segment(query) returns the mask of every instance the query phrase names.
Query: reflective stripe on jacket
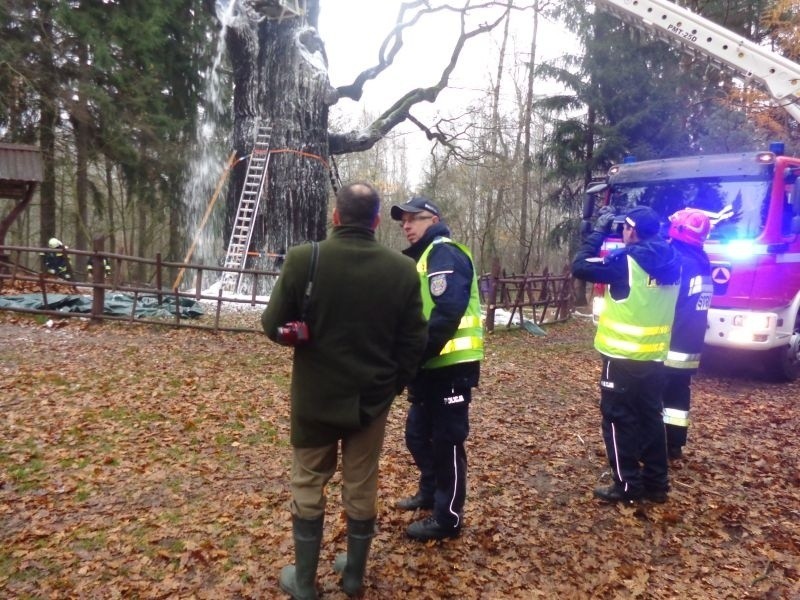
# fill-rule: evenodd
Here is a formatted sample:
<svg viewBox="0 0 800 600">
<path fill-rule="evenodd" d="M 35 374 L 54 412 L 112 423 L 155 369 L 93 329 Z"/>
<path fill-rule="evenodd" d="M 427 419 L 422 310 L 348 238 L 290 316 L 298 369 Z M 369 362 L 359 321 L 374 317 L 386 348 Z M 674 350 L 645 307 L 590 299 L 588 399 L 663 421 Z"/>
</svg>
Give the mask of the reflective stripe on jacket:
<svg viewBox="0 0 800 600">
<path fill-rule="evenodd" d="M 473 275 L 470 290 L 469 303 L 456 331 L 453 338 L 446 342 L 439 355 L 428 360 L 421 368 L 425 369 L 433 369 L 467 362 L 480 361 L 484 358 L 483 328 L 481 323 L 480 304 L 477 281 L 473 266 Z M 437 243 L 447 243 L 452 244 L 461 250 L 472 263 L 472 257 L 469 249 L 465 246 L 445 237 L 438 237 L 424 250 L 417 263 L 417 270 L 420 279 L 424 318 L 429 319 L 435 305 L 428 280 L 428 255 Z"/>
<path fill-rule="evenodd" d="M 664 364 L 671 368 L 696 371 L 699 367 L 707 324 L 707 316 L 713 292 L 713 283 L 710 276 L 710 267 L 707 262 L 703 263 L 684 252 L 679 252 L 683 260 L 683 270 L 682 281 L 676 307 L 670 350 Z M 676 247 L 681 248 L 680 243 Z"/>
<path fill-rule="evenodd" d="M 664 362 L 665 366 L 680 369 L 698 369 L 702 353 L 683 353 L 670 350 Z"/>
<path fill-rule="evenodd" d="M 611 297 L 608 285 L 605 294 L 605 307 L 600 317 L 594 344 L 596 349 L 603 354 L 611 357 L 644 361 L 664 361 L 667 357 L 679 285 L 658 285 L 638 263 L 629 255 L 627 257 L 630 292 L 626 298 L 615 300 Z"/>
</svg>

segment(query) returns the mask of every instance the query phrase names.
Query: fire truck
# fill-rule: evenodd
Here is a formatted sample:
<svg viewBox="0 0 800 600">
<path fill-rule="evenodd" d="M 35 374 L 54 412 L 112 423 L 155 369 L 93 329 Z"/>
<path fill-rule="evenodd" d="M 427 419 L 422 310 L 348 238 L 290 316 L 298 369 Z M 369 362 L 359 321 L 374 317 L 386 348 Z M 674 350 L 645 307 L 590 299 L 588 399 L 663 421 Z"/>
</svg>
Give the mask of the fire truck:
<svg viewBox="0 0 800 600">
<path fill-rule="evenodd" d="M 711 218 L 713 229 L 704 247 L 711 260 L 714 287 L 705 339 L 706 347 L 717 352 L 749 352 L 777 378 L 792 381 L 800 377 L 800 172 L 800 158 L 786 157 L 782 143 L 773 143 L 768 150 L 640 161 L 629 159 L 611 167 L 606 177 L 593 181 L 587 189 L 583 213 L 584 223 L 588 229 L 595 207 L 610 204 L 620 216 L 635 205 L 649 205 L 660 214 L 666 227 L 668 215 L 688 207 L 704 210 Z M 705 56 L 718 67 L 730 68 L 749 81 L 761 84 L 775 103 L 782 106 L 800 123 L 800 66 L 666 0 L 595 0 L 595 5 L 648 32 L 673 43 L 692 54 Z M 612 234 L 604 243 L 604 253 L 623 245 L 620 234 Z M 593 313 L 596 319 L 602 309 L 602 294 L 595 294 Z"/>
</svg>

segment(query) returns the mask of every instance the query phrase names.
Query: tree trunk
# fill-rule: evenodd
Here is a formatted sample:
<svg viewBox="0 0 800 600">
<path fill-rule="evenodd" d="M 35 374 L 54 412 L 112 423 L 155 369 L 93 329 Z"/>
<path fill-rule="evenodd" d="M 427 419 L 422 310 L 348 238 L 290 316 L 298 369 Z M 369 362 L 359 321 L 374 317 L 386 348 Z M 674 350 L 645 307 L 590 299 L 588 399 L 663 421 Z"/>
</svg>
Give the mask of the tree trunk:
<svg viewBox="0 0 800 600">
<path fill-rule="evenodd" d="M 308 240 L 321 240 L 325 235 L 329 187 L 328 154 L 328 108 L 325 100 L 330 88 L 323 45 L 314 27 L 301 18 L 265 19 L 259 22 L 245 9 L 228 29 L 227 42 L 234 78 L 234 123 L 233 144 L 238 157 L 251 153 L 257 123 L 271 126 L 271 151 L 267 177 L 253 234 L 251 250 L 271 252 L 285 252 L 289 247 Z M 247 166 L 246 161 L 241 161 L 234 170 L 226 204 L 226 223 L 225 238 L 229 240 Z"/>
<path fill-rule="evenodd" d="M 40 105 L 41 117 L 39 128 L 40 146 L 42 151 L 43 169 L 43 179 L 40 189 L 40 245 L 46 248 L 48 240 L 56 235 L 55 170 L 55 132 L 58 116 L 56 105 L 57 74 L 53 63 L 52 48 L 52 21 L 50 12 L 52 8 L 49 3 L 42 3 L 43 12 L 41 20 L 45 41 L 40 45 L 41 51 L 41 61 L 46 72 L 42 78 L 42 89 L 39 101 Z"/>
<path fill-rule="evenodd" d="M 136 236 L 138 240 L 138 256 L 149 256 L 150 248 L 148 230 L 148 204 L 144 199 L 139 198 L 136 207 L 135 229 L 137 232 Z M 146 265 L 143 263 L 137 263 L 135 276 L 138 282 L 144 282 L 146 279 Z"/>
<path fill-rule="evenodd" d="M 77 249 L 90 250 L 89 237 L 88 188 L 89 118 L 89 111 L 85 95 L 89 70 L 87 49 L 84 44 L 80 44 L 78 49 L 79 63 L 79 82 L 76 101 L 73 105 L 71 117 L 75 139 L 76 163 L 76 203 L 77 209 L 75 217 L 75 236 L 74 245 Z M 85 270 L 86 258 L 82 256 L 76 257 L 72 266 L 81 272 Z"/>
<path fill-rule="evenodd" d="M 108 250 L 112 252 L 117 252 L 115 213 L 115 199 L 113 175 L 113 164 L 106 155 L 105 160 L 105 180 L 106 188 L 107 206 L 109 241 Z"/>
<path fill-rule="evenodd" d="M 528 67 L 527 94 L 525 101 L 523 123 L 523 145 L 522 180 L 519 234 L 519 254 L 518 265 L 522 273 L 526 272 L 530 256 L 532 241 L 528 233 L 530 198 L 530 182 L 533 165 L 530 153 L 531 124 L 532 114 L 535 61 L 535 54 L 537 42 L 538 26 L 538 3 L 534 8 L 534 21 L 530 52 L 530 61 Z"/>
<path fill-rule="evenodd" d="M 480 236 L 479 251 L 483 268 L 488 268 L 492 260 L 500 258 L 497 245 L 497 216 L 503 203 L 505 188 L 505 177 L 490 176 L 486 177 L 488 185 L 484 206 L 484 216 L 485 222 L 483 232 Z M 500 110 L 500 94 L 504 68 L 504 60 L 508 42 L 510 21 L 510 10 L 513 4 L 512 0 L 508 0 L 506 8 L 506 15 L 496 74 L 495 86 L 492 91 L 492 99 L 488 164 L 490 173 L 495 174 L 502 168 L 505 172 L 507 156 L 501 161 L 498 156 L 499 139 L 501 135 Z"/>
</svg>

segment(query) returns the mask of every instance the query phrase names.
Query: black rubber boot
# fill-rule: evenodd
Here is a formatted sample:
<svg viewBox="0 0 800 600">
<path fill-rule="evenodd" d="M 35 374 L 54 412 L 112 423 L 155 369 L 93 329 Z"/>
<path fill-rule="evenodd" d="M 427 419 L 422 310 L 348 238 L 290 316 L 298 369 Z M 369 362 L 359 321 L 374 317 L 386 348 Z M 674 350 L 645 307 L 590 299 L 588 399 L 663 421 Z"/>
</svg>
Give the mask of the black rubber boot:
<svg viewBox="0 0 800 600">
<path fill-rule="evenodd" d="M 348 531 L 347 542 L 347 553 L 342 553 L 337 556 L 334 562 L 334 571 L 342 574 L 342 589 L 349 597 L 359 594 L 363 588 L 363 580 L 366 569 L 366 565 L 372 538 L 374 537 L 374 530 L 375 518 L 364 520 L 355 520 L 348 517 L 347 522 Z"/>
<path fill-rule="evenodd" d="M 279 581 L 280 589 L 296 600 L 317 600 L 318 596 L 316 588 L 316 575 L 322 538 L 324 517 L 312 520 L 301 519 L 293 516 L 293 533 L 295 545 L 295 564 L 284 567 L 281 572 Z"/>
</svg>

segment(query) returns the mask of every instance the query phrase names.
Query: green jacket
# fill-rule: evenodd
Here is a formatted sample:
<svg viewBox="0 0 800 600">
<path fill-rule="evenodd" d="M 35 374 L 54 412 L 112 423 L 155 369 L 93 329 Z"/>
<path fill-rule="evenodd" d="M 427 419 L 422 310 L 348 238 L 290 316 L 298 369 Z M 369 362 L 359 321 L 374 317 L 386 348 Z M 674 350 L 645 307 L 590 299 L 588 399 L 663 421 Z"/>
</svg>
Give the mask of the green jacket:
<svg viewBox="0 0 800 600">
<path fill-rule="evenodd" d="M 371 230 L 352 226 L 335 227 L 330 237 L 319 244 L 319 258 L 307 319 L 310 330 L 310 342 L 294 349 L 291 389 L 291 444 L 296 447 L 315 447 L 329 444 L 362 427 L 391 404 L 394 398 L 415 375 L 427 338 L 427 325 L 423 316 L 419 281 L 414 261 L 379 244 Z M 305 244 L 290 249 L 261 320 L 263 328 L 270 339 L 276 340 L 277 328 L 289 321 L 299 320 L 311 256 L 311 244 Z"/>
</svg>

